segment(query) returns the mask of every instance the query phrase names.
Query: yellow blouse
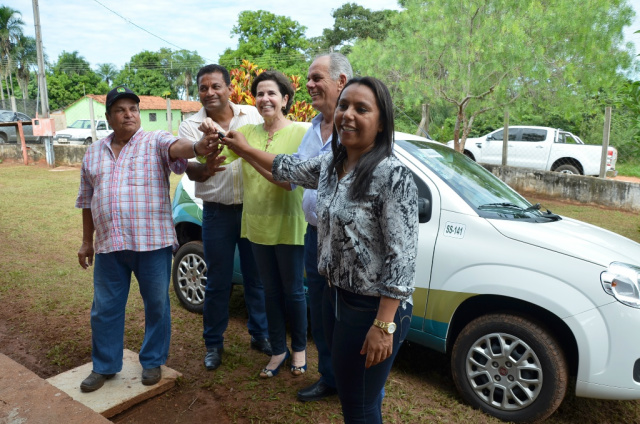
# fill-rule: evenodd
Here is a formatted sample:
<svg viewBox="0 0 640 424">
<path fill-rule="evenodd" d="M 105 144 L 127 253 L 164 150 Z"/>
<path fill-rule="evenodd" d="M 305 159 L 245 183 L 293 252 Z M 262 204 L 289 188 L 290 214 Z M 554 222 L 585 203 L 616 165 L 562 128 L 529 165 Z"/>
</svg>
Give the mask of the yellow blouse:
<svg viewBox="0 0 640 424">
<path fill-rule="evenodd" d="M 292 191 L 288 191 L 268 181 L 248 163 L 243 160 L 243 173 L 244 191 L 241 236 L 254 243 L 266 245 L 286 244 L 291 245 L 304 245 L 304 236 L 306 229 L 306 223 L 302 207 L 303 187 L 298 187 Z M 307 129 L 306 125 L 299 123 L 293 123 L 275 132 L 272 141 L 268 143 L 268 133 L 263 129 L 262 124 L 254 125 L 245 125 L 237 130 L 244 134 L 250 146 L 275 154 L 292 154 L 296 152 Z"/>
</svg>

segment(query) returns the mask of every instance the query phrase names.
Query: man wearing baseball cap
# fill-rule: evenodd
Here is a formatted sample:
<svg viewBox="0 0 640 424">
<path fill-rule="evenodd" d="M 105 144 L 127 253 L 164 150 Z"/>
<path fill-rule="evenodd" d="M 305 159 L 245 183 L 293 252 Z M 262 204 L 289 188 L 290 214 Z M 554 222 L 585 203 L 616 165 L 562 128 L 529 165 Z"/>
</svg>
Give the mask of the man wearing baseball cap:
<svg viewBox="0 0 640 424">
<path fill-rule="evenodd" d="M 171 331 L 170 305 L 168 292 L 173 248 L 178 246 L 171 215 L 169 175 L 172 171 L 179 174 L 185 171 L 188 159 L 197 155 L 219 156 L 220 149 L 216 143 L 207 137 L 194 141 L 176 137 L 165 131 L 146 132 L 141 127 L 139 103 L 140 99 L 133 91 L 122 85 L 109 91 L 106 100 L 106 118 L 114 133 L 89 146 L 83 159 L 80 186 L 75 206 L 82 209 L 83 233 L 82 244 L 78 252 L 79 265 L 86 269 L 92 265 L 95 254 L 94 279 L 94 295 L 91 313 L 93 371 L 79 386 L 83 392 L 95 391 L 122 369 L 125 309 L 133 273 L 137 279 L 145 310 L 145 335 L 139 354 L 139 360 L 143 368 L 142 385 L 154 385 L 161 379 L 161 368 L 168 356 Z"/>
</svg>

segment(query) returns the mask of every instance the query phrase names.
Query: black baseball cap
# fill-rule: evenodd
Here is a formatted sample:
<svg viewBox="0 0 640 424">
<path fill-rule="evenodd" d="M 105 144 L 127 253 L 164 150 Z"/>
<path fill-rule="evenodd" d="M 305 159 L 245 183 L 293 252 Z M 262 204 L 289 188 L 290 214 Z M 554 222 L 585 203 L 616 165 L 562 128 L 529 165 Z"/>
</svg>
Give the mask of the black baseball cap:
<svg viewBox="0 0 640 424">
<path fill-rule="evenodd" d="M 122 85 L 113 89 L 107 94 L 106 101 L 106 107 L 107 111 L 117 100 L 124 98 L 130 98 L 134 100 L 138 103 L 140 103 L 140 98 L 131 90 L 127 86 Z"/>
</svg>

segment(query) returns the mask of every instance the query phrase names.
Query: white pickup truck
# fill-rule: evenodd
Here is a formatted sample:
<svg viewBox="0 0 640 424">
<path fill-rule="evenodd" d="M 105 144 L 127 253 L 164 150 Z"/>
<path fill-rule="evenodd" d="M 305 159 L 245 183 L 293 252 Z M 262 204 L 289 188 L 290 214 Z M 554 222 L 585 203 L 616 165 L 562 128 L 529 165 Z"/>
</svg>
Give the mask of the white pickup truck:
<svg viewBox="0 0 640 424">
<path fill-rule="evenodd" d="M 88 145 L 94 142 L 91 131 L 91 123 L 89 119 L 81 119 L 76 121 L 68 127 L 58 131 L 53 140 L 54 144 L 65 145 Z M 95 121 L 97 140 L 101 139 L 107 136 L 113 131 L 106 120 L 102 119 L 99 119 Z"/>
<path fill-rule="evenodd" d="M 507 156 L 507 166 L 530 168 L 535 170 L 552 171 L 580 175 L 599 175 L 602 146 L 587 145 L 577 136 L 567 131 L 548 127 L 528 126 L 510 126 Z M 475 138 L 468 138 L 465 143 L 464 154 L 477 162 L 498 165 L 502 164 L 503 136 L 504 130 L 501 128 L 481 137 Z M 614 170 L 617 159 L 617 150 L 609 146 L 607 157 L 606 171 Z M 453 148 L 453 141 L 449 141 L 448 145 Z"/>
</svg>

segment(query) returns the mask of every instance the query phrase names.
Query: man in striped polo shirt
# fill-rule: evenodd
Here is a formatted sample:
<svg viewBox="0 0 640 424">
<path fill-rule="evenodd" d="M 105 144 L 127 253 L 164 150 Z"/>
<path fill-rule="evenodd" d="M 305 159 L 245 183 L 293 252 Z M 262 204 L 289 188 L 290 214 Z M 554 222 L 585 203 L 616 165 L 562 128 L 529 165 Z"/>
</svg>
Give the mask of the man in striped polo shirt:
<svg viewBox="0 0 640 424">
<path fill-rule="evenodd" d="M 189 178 L 195 181 L 195 195 L 203 200 L 202 236 L 207 273 L 207 284 L 205 292 L 203 315 L 203 334 L 206 350 L 204 365 L 209 370 L 214 370 L 220 366 L 222 361 L 224 334 L 228 324 L 229 316 L 228 312 L 236 245 L 239 253 L 244 285 L 244 295 L 248 313 L 248 330 L 251 337 L 250 347 L 271 356 L 271 348 L 268 338 L 267 322 L 263 288 L 248 240 L 240 237 L 243 197 L 242 167 L 240 158 L 224 164 L 227 171 L 216 173 L 218 161 L 213 157 L 205 165 L 191 160 L 186 171 Z M 183 122 L 179 129 L 179 136 L 194 140 L 200 139 L 203 134 L 197 129 L 208 116 L 214 121 L 219 131 L 226 132 L 250 124 L 262 123 L 262 118 L 253 106 L 230 103 L 231 86 L 230 75 L 225 67 L 218 65 L 206 65 L 196 74 L 200 100 L 203 106 L 198 113 Z"/>
</svg>

